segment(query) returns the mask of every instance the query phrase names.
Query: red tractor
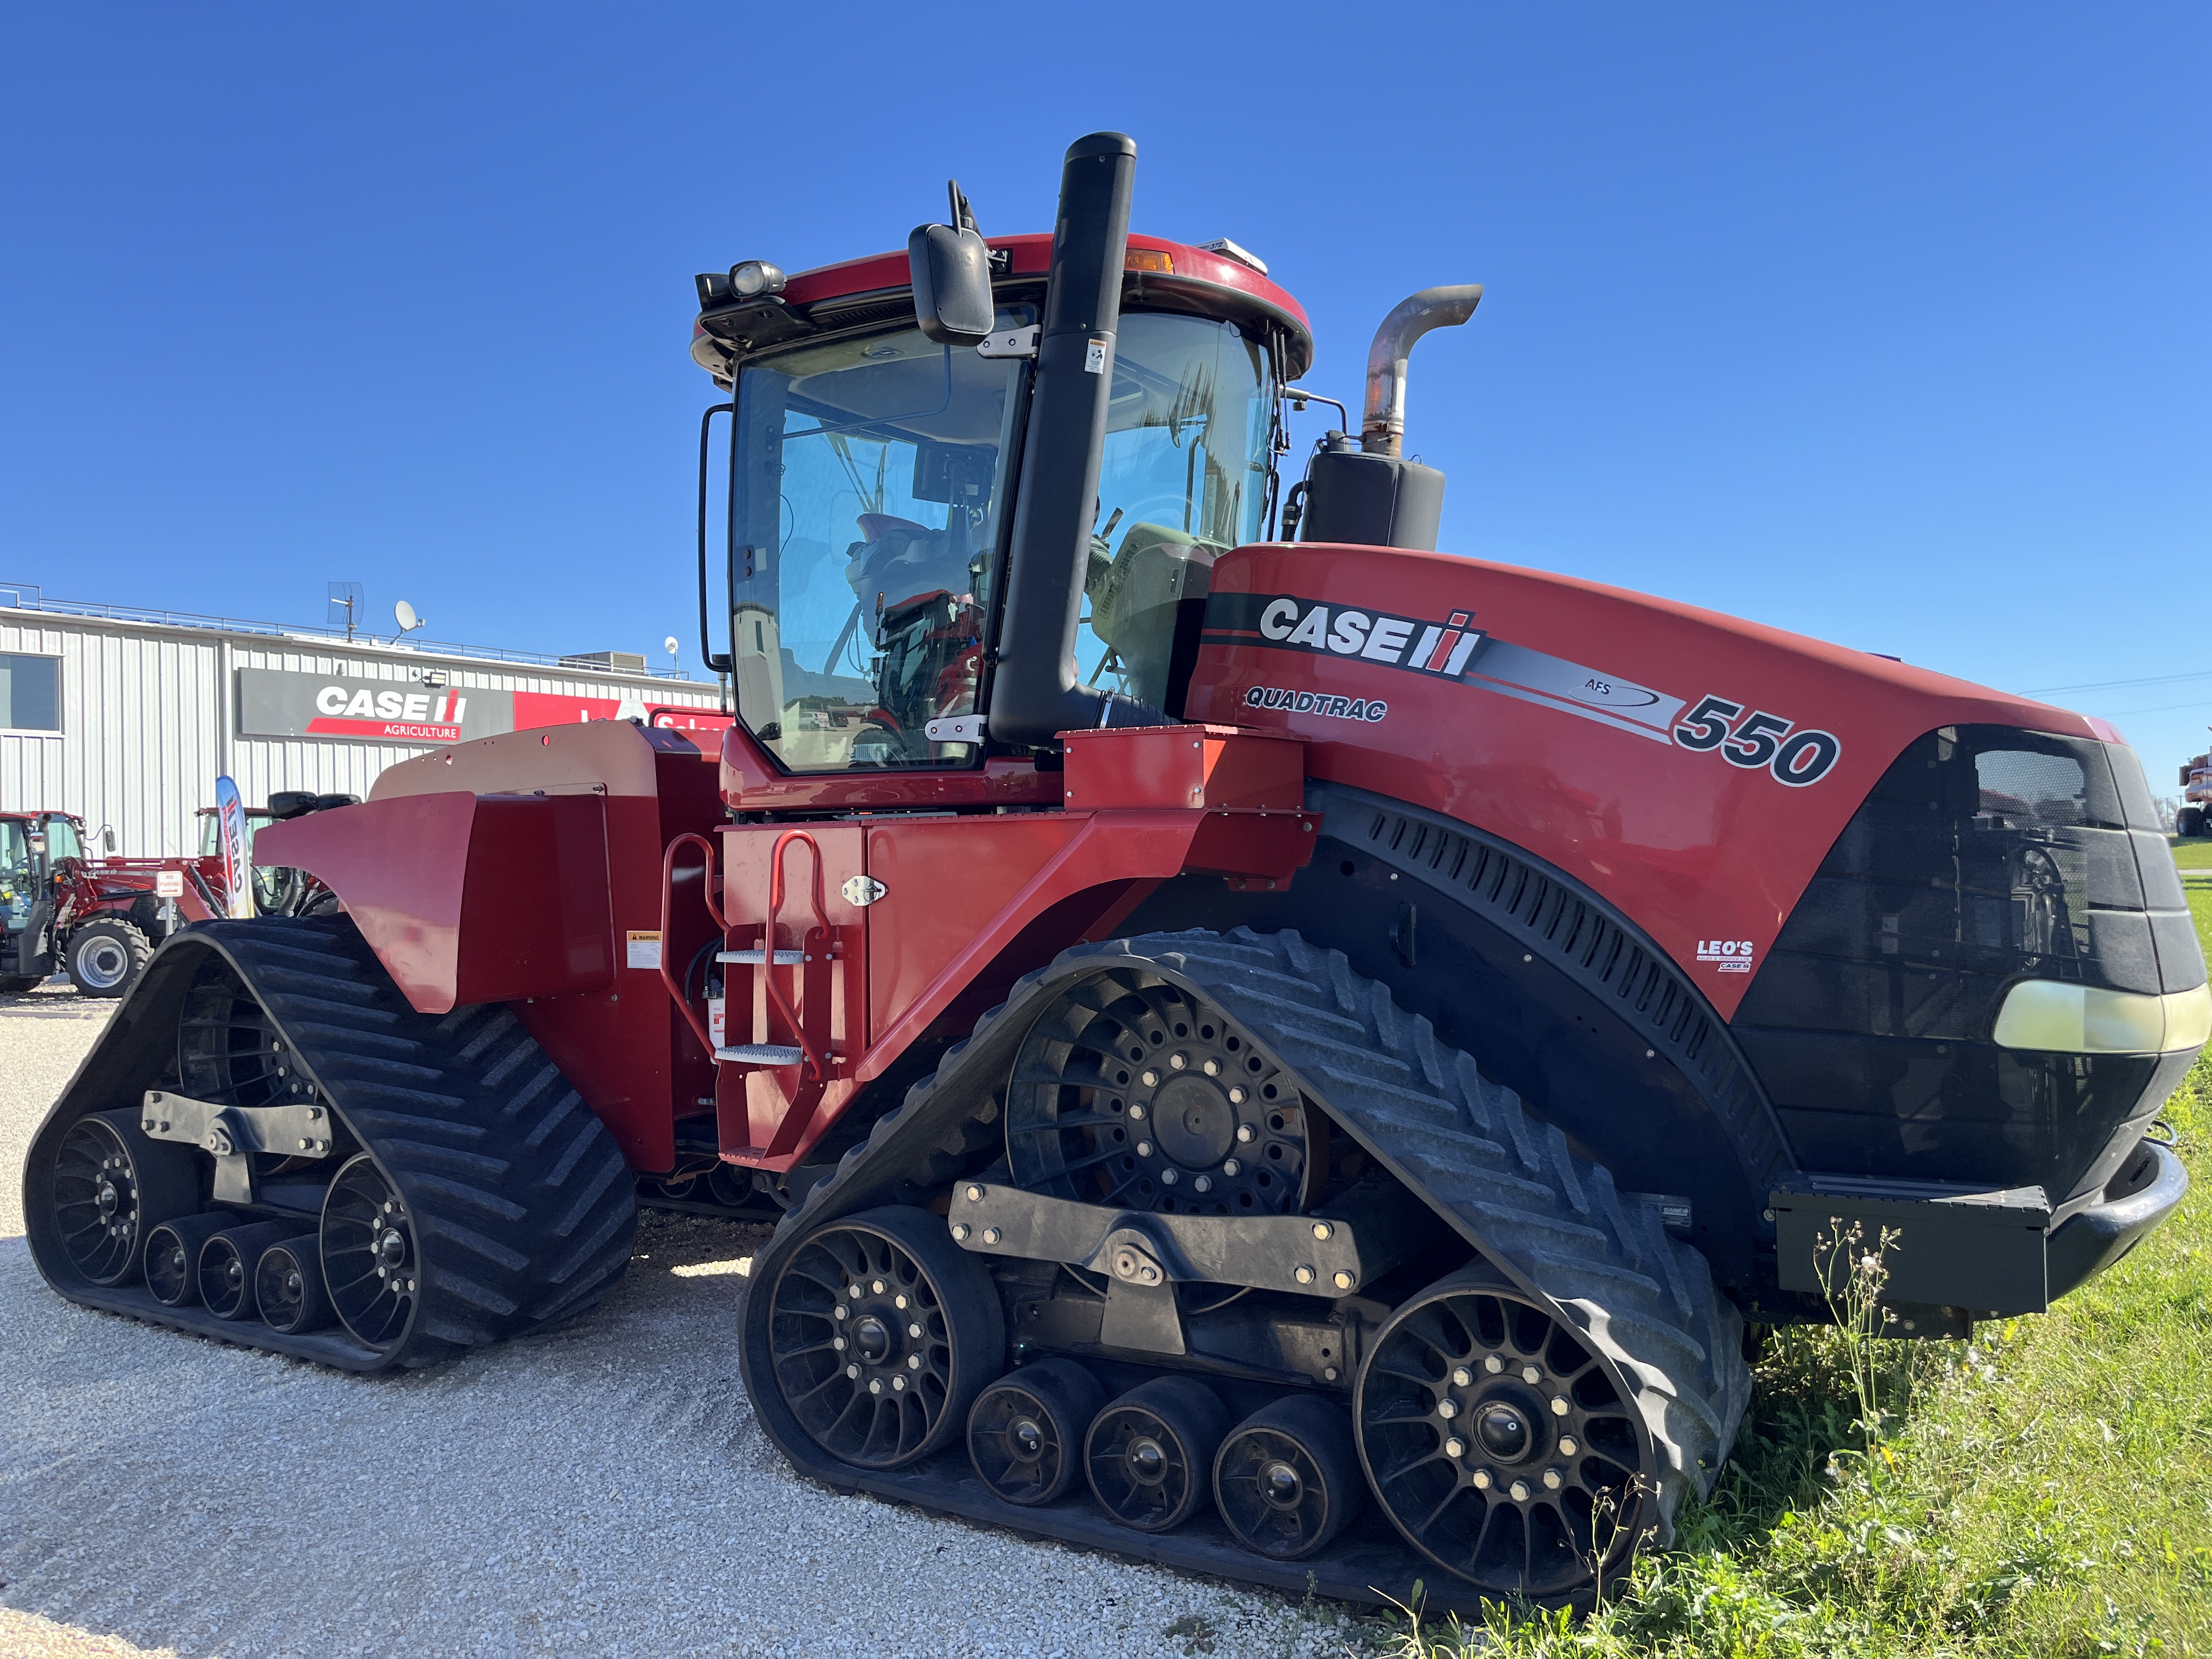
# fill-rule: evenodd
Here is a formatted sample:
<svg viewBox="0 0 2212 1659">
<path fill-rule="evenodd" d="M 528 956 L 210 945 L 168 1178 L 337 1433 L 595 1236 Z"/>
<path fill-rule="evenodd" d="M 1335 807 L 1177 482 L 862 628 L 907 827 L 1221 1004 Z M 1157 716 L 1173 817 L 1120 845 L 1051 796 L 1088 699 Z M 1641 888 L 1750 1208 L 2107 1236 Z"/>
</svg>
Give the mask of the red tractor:
<svg viewBox="0 0 2212 1659">
<path fill-rule="evenodd" d="M 52 812 L 0 814 L 0 913 L 6 916 L 7 934 L 0 943 L 0 995 L 29 990 L 59 969 L 80 994 L 100 999 L 126 995 L 160 943 L 181 927 L 229 915 L 228 878 L 218 846 L 215 809 L 202 810 L 198 853 L 190 859 L 113 857 L 113 831 L 102 831 L 109 857 L 88 857 L 83 822 L 72 815 Z M 336 914 L 342 905 L 325 885 L 303 871 L 256 864 L 251 872 L 257 916 Z M 280 791 L 267 807 L 247 811 L 249 846 L 267 824 L 331 806 L 357 804 L 358 797 Z"/>
<path fill-rule="evenodd" d="M 1068 151 L 1054 234 L 983 240 L 963 200 L 896 253 L 788 276 L 763 260 L 701 278 L 692 355 L 726 392 L 727 479 L 700 493 L 702 652 L 735 682 L 739 720 L 718 743 L 615 721 L 491 736 L 392 766 L 365 802 L 264 830 L 262 854 L 327 883 L 347 915 L 192 927 L 169 939 L 35 1137 L 25 1182 L 31 1246 L 49 1282 L 78 1304 L 363 1372 L 426 1364 L 588 1309 L 625 1271 L 639 1199 L 781 1216 L 751 1266 L 738 1357 L 758 1421 L 795 1467 L 830 1486 L 1291 1592 L 1581 1598 L 1712 1485 L 1746 1407 L 1745 1325 L 1827 1319 L 1840 1239 L 1887 1240 L 1888 1330 L 1925 1338 L 2041 1309 L 2116 1261 L 2182 1199 L 2183 1166 L 2146 1132 L 2212 1026 L 2212 991 L 2142 767 L 2105 724 L 1887 659 L 1578 579 L 1435 553 L 1443 476 L 1401 454 L 1407 353 L 1422 331 L 1467 319 L 1479 290 L 1431 289 L 1392 313 L 1370 352 L 1362 432 L 1324 440 L 1297 485 L 1297 538 L 1280 534 L 1285 413 L 1313 351 L 1305 315 L 1249 253 L 1127 234 L 1134 143 L 1102 133 Z"/>
</svg>

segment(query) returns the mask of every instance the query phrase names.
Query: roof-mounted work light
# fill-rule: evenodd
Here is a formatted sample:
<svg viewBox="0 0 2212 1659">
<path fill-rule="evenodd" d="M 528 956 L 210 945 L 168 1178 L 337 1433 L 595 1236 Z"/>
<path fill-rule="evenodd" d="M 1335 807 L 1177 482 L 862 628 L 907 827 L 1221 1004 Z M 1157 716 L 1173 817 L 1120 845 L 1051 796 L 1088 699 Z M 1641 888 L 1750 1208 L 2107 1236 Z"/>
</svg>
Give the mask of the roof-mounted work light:
<svg viewBox="0 0 2212 1659">
<path fill-rule="evenodd" d="M 732 266 L 728 274 L 729 290 L 733 298 L 743 300 L 781 293 L 785 286 L 786 276 L 781 268 L 770 262 L 750 259 Z"/>
</svg>

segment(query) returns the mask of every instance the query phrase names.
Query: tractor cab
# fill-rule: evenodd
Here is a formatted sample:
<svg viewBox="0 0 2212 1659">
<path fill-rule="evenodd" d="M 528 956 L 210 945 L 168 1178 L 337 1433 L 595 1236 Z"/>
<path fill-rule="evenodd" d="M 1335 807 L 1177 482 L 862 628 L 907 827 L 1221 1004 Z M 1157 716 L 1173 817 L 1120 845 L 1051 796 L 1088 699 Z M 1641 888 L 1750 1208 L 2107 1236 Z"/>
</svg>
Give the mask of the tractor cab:
<svg viewBox="0 0 2212 1659">
<path fill-rule="evenodd" d="M 81 819 L 58 812 L 0 813 L 0 991 L 27 989 L 52 972 L 56 964 L 52 932 L 56 898 L 56 877 L 64 860 L 85 857 L 85 831 Z"/>
<path fill-rule="evenodd" d="M 991 668 L 1014 644 L 1004 629 L 1026 449 L 1033 450 L 1052 239 L 1024 234 L 981 243 L 989 289 L 975 319 L 988 334 L 952 337 L 917 313 L 908 257 L 890 254 L 787 277 L 757 260 L 699 280 L 702 305 L 693 354 L 734 397 L 706 417 L 732 416 L 725 481 L 726 624 L 710 624 L 706 532 L 712 488 L 702 444 L 701 580 L 706 654 L 732 679 L 739 721 L 774 765 L 796 774 L 976 768 L 986 757 Z M 1119 317 L 1083 336 L 1084 373 L 1105 407 L 1092 504 L 1081 527 L 1081 566 L 1057 578 L 1080 585 L 1065 677 L 1109 708 L 1160 710 L 1180 700 L 1215 561 L 1233 548 L 1267 538 L 1278 512 L 1283 385 L 1310 361 L 1311 335 L 1297 303 L 1266 278 L 1261 261 L 1225 242 L 1206 249 L 1133 235 L 1121 258 Z M 1061 536 L 1046 559 L 1065 564 L 1076 538 Z"/>
</svg>

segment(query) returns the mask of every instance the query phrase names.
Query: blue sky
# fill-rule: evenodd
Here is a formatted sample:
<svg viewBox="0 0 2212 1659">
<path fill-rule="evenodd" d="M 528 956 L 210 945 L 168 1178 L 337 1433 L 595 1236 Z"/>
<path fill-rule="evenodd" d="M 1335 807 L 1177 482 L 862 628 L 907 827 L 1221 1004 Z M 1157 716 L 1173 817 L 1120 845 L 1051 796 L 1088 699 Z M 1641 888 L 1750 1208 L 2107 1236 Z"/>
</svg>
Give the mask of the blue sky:
<svg viewBox="0 0 2212 1659">
<path fill-rule="evenodd" d="M 2212 719 L 2212 657 L 2203 640 L 2211 509 L 2212 13 L 2195 6 L 1780 6 L 890 8 L 147 5 L 14 8 L 0 38 L 0 574 L 58 595 L 302 623 L 323 622 L 327 580 L 362 580 L 374 618 L 408 598 L 442 638 L 548 650 L 645 649 L 689 635 L 696 419 L 711 388 L 686 356 L 694 271 L 766 256 L 792 270 L 899 245 L 957 173 L 988 232 L 1048 228 L 1061 149 L 1097 126 L 1138 137 L 1137 227 L 1194 241 L 1224 234 L 1261 253 L 1315 318 L 1321 356 L 1307 383 L 1355 403 L 1367 336 L 1396 298 L 1437 282 L 1488 285 L 1475 322 L 1422 345 L 1412 383 L 1409 447 L 1451 474 L 1443 546 L 1663 593 L 2021 690 L 2110 715 L 2134 738 L 2162 787 Z"/>
</svg>

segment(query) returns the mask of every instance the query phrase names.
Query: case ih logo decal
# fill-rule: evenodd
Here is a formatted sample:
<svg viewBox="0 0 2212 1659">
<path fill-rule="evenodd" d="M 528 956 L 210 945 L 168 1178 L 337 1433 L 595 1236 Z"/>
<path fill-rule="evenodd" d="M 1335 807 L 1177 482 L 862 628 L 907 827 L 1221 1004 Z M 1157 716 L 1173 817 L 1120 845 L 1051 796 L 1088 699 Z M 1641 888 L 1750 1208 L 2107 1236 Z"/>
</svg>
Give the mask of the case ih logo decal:
<svg viewBox="0 0 2212 1659">
<path fill-rule="evenodd" d="M 1696 958 L 1700 963 L 1716 964 L 1722 974 L 1747 974 L 1751 971 L 1754 955 L 1754 943 L 1747 940 L 1700 940 L 1697 942 Z"/>
<path fill-rule="evenodd" d="M 1474 626 L 1473 609 L 1454 611 L 1440 620 L 1401 617 L 1295 596 L 1216 592 L 1207 600 L 1201 643 L 1234 648 L 1277 650 L 1350 659 L 1426 676 L 1453 679 L 1481 690 L 1547 708 L 1669 746 L 1720 752 L 1733 766 L 1766 770 L 1783 785 L 1804 787 L 1829 773 L 1841 751 L 1832 732 L 1796 727 L 1790 720 L 1763 712 L 1746 714 L 1741 704 L 1709 695 L 1686 715 L 1686 700 L 1589 666 L 1502 640 Z M 1241 699 L 1247 708 L 1379 721 L 1389 704 L 1331 696 L 1323 692 L 1253 684 Z"/>
<path fill-rule="evenodd" d="M 1209 598 L 1204 639 L 1222 643 L 1265 644 L 1277 648 L 1314 654 L 1352 657 L 1398 669 L 1452 677 L 1461 675 L 1484 635 L 1468 626 L 1473 612 L 1459 610 L 1442 622 L 1400 617 L 1285 595 L 1274 597 L 1222 593 Z"/>
</svg>

